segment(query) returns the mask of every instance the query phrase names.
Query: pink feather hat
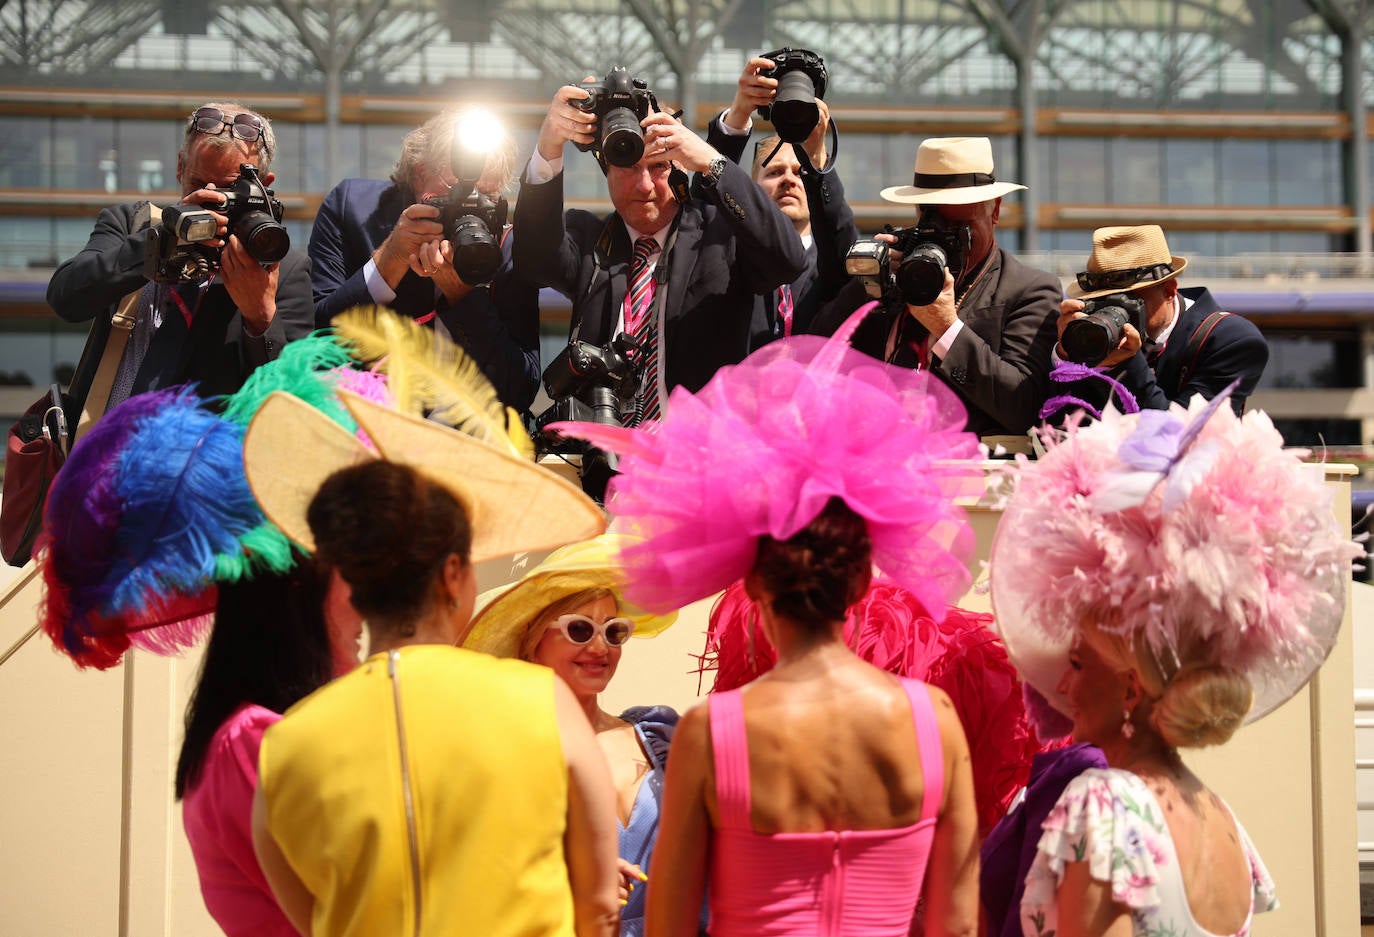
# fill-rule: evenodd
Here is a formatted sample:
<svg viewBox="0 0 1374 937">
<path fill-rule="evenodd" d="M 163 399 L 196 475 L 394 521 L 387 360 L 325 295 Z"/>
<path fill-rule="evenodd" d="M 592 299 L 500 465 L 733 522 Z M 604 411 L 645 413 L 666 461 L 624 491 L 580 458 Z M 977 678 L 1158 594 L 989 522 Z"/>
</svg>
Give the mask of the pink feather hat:
<svg viewBox="0 0 1374 937">
<path fill-rule="evenodd" d="M 1339 528 L 1320 467 L 1301 463 L 1305 452 L 1283 449 L 1283 439 L 1262 411 L 1237 417 L 1221 396 L 1209 403 L 1196 396 L 1191 407 L 1126 415 L 1108 409 L 1099 422 L 1074 426 L 1035 463 L 1023 462 L 992 548 L 990 571 L 994 616 L 1009 654 L 1027 682 L 1064 712 L 1068 702 L 1055 690 L 1067 667 L 1068 650 L 1081 622 L 1089 619 L 1146 645 L 1167 678 L 1177 671 L 1180 648 L 1204 648 L 1209 663 L 1223 664 L 1249 677 L 1255 696 L 1247 722 L 1263 717 L 1299 690 L 1327 657 L 1340 629 L 1352 560 L 1364 551 Z"/>
</svg>

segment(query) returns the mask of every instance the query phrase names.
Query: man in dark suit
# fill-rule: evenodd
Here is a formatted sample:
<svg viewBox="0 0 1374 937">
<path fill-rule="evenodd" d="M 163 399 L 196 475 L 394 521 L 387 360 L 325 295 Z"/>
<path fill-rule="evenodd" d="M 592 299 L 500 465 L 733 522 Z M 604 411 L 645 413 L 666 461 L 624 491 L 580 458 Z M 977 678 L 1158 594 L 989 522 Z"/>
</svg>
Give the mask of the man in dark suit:
<svg viewBox="0 0 1374 937">
<path fill-rule="evenodd" d="M 831 121 L 825 101 L 816 100 L 820 120 L 810 135 L 802 144 L 787 144 L 772 135 L 755 143 L 750 174 L 794 225 L 806 251 L 806 268 L 796 280 L 756 298 L 750 337 L 750 350 L 788 334 L 809 332 L 820 306 L 833 299 L 848 280 L 844 259 L 858 236 L 853 214 L 846 200 L 843 184 L 827 151 L 826 139 Z M 764 57 L 752 57 L 746 64 L 733 102 L 709 124 L 707 142 L 732 161 L 741 164 L 752 132 L 752 114 L 757 108 L 771 104 L 776 96 L 777 79 L 768 75 L 775 63 Z"/>
<path fill-rule="evenodd" d="M 995 180 L 990 140 L 979 138 L 931 138 L 918 146 L 913 184 L 883 189 L 884 200 L 920 206 L 920 221 L 941 230 L 961 249 L 951 252 L 940 292 L 932 302 L 922 305 L 904 303 L 900 296 L 864 321 L 852 339 L 853 346 L 883 360 L 914 368 L 927 368 L 953 388 L 968 407 L 968 428 L 981 436 L 1022 436 L 1037 422 L 1040 408 L 1049 395 L 1049 376 L 1061 287 L 1052 274 L 1023 265 L 996 243 L 995 232 L 1003 196 L 1026 186 Z M 831 334 L 867 297 L 862 283 L 854 279 L 817 318 L 815 332 Z M 894 254 L 894 268 L 901 264 L 901 256 Z M 877 236 L 893 243 L 891 234 Z"/>
<path fill-rule="evenodd" d="M 447 109 L 406 136 L 390 180 L 345 179 L 327 194 L 315 221 L 309 244 L 317 325 L 326 327 L 335 315 L 357 305 L 382 305 L 422 322 L 431 322 L 438 333 L 453 340 L 473 358 L 506 404 L 522 411 L 534 400 L 539 376 L 539 288 L 515 275 L 511 258 L 511 236 L 502 237 L 503 261 L 488 284 L 466 283 L 454 268 L 454 246 L 446 237 L 437 206 L 422 204 L 426 197 L 448 195 L 456 180 L 450 163 L 455 124 L 465 116 L 466 108 Z M 508 186 L 514 171 L 515 143 L 503 132 L 501 144 L 492 150 L 475 189 L 495 200 Z"/>
<path fill-rule="evenodd" d="M 276 357 L 285 343 L 308 334 L 313 326 L 307 258 L 298 251 L 290 250 L 280 262 L 262 264 L 252 257 L 236 235 L 228 234 L 226 215 L 214 212 L 219 226 L 215 238 L 202 243 L 208 247 L 222 247 L 219 268 L 207 279 L 177 285 L 151 282 L 145 270 L 151 223 L 148 202 L 103 208 L 85 248 L 57 268 L 47 287 L 47 302 L 61 317 L 74 323 L 94 318 L 93 360 L 73 378 L 70 396 L 76 402 L 84 400 L 111 326 L 111 314 L 124 295 L 140 290 L 138 320 L 128 340 L 110 393 L 110 407 L 135 394 L 196 380 L 200 395 L 209 396 L 237 391 L 254 367 Z M 222 189 L 235 184 L 245 163 L 254 165 L 264 186 L 270 186 L 275 176 L 269 171 L 276 142 L 268 119 L 238 104 L 212 103 L 196 109 L 187 124 L 175 174 L 183 194 L 180 204 L 213 210 L 225 204 Z"/>
<path fill-rule="evenodd" d="M 640 392 L 640 412 L 651 415 L 666 406 L 668 391 L 679 384 L 695 392 L 722 366 L 738 362 L 746 355 L 754 298 L 796 278 L 804 267 L 804 251 L 791 223 L 743 170 L 667 113 L 650 113 L 641 123 L 646 138 L 643 158 L 627 168 L 602 162 L 615 211 L 604 219 L 582 210 L 563 211 L 562 162 L 565 142 L 595 144 L 598 118 L 574 104 L 588 95 L 581 87 L 565 86 L 555 95 L 524 177 L 515 215 L 517 269 L 570 297 L 573 303 L 572 337 L 603 346 L 620 332 L 645 337 L 646 381 Z M 677 167 L 702 175 L 701 195 L 688 197 L 685 179 Z M 646 270 L 642 290 L 630 290 L 638 270 Z M 646 261 L 631 262 L 635 243 L 641 243 Z M 670 184 L 681 177 L 677 196 Z"/>
<path fill-rule="evenodd" d="M 1206 287 L 1179 289 L 1177 278 L 1187 266 L 1187 258 L 1172 255 L 1160 226 L 1152 225 L 1100 227 L 1093 234 L 1093 247 L 1084 272 L 1067 289 L 1058 325 L 1060 337 L 1070 322 L 1084 318 L 1084 301 L 1125 293 L 1142 300 L 1147 334 L 1143 337 L 1131 323 L 1123 325 L 1115 348 L 1097 364 L 1122 383 L 1134 395 L 1141 408 L 1167 409 L 1172 402 L 1186 404 L 1194 394 L 1210 400 L 1239 378 L 1240 382 L 1228 400 L 1238 415 L 1261 377 L 1268 358 L 1267 342 L 1255 325 L 1243 317 L 1221 311 Z M 1100 408 L 1106 401 L 1106 384 L 1084 380 L 1073 386 L 1073 395 Z"/>
</svg>

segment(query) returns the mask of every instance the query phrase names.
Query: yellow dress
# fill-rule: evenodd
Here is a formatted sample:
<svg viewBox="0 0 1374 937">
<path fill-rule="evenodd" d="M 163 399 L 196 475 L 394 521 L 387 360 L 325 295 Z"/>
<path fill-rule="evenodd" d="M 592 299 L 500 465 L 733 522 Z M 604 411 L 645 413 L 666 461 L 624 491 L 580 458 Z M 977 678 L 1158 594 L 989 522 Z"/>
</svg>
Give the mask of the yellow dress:
<svg viewBox="0 0 1374 937">
<path fill-rule="evenodd" d="M 568 795 L 567 772 L 555 719 L 551 670 L 444 646 L 420 645 L 369 658 L 361 667 L 299 702 L 263 736 L 259 775 L 270 829 L 292 868 L 315 898 L 312 937 L 389 937 L 451 935 L 540 937 L 573 934 L 573 910 L 563 846 Z"/>
</svg>

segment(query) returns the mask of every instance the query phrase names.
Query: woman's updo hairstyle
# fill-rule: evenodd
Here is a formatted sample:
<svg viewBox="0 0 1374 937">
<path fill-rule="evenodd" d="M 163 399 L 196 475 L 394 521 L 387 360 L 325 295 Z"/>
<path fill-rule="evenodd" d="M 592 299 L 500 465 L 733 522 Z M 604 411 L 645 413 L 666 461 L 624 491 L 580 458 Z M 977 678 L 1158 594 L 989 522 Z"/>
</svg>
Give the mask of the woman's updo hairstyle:
<svg viewBox="0 0 1374 937">
<path fill-rule="evenodd" d="M 315 539 L 319 561 L 336 568 L 352 589 L 352 603 L 371 625 L 409 636 L 430 600 L 434 582 L 450 553 L 469 562 L 472 533 L 465 508 L 448 489 L 409 466 L 375 459 L 334 473 L 323 483 L 307 510 L 307 521 Z"/>
<path fill-rule="evenodd" d="M 1182 669 L 1169 680 L 1153 707 L 1150 718 L 1151 723 L 1162 739 L 1173 748 L 1202 747 L 1225 743 L 1242 724 L 1253 703 L 1253 692 L 1250 682 L 1244 675 L 1220 665 L 1206 665 Z"/>
<path fill-rule="evenodd" d="M 871 542 L 865 521 L 838 497 L 832 497 L 817 518 L 786 541 L 780 541 L 768 536 L 761 537 L 752 573 L 772 595 L 774 612 L 805 626 L 819 626 L 844 618 L 849 608 L 867 593 L 872 573 Z"/>
</svg>

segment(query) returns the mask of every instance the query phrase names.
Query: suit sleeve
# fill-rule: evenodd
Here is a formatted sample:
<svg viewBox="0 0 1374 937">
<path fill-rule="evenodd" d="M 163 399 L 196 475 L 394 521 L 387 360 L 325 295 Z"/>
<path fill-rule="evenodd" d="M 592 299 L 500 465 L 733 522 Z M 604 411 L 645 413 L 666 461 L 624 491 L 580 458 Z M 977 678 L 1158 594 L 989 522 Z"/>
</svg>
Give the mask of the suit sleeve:
<svg viewBox="0 0 1374 937">
<path fill-rule="evenodd" d="M 318 327 L 327 327 L 335 315 L 355 306 L 375 304 L 367 287 L 363 265 L 351 271 L 345 260 L 343 233 L 347 195 L 347 181 L 334 187 L 326 196 L 317 215 L 311 232 L 308 249 L 310 261 L 310 284 L 313 295 L 314 320 Z"/>
<path fill-rule="evenodd" d="M 540 371 L 539 340 L 539 287 L 515 273 L 513 258 L 515 236 L 512 231 L 503 244 L 504 261 L 489 287 L 474 289 L 451 308 L 441 301 L 435 326 L 446 330 L 473 357 L 504 403 L 518 410 L 526 410 L 536 396 Z"/>
<path fill-rule="evenodd" d="M 1039 421 L 1039 411 L 1049 395 L 1049 374 L 1053 347 L 1057 340 L 1057 319 L 1061 294 L 1060 282 L 1047 273 L 1020 266 L 1019 271 L 1026 278 L 1025 287 L 1004 301 L 982 309 L 962 309 L 959 317 L 965 321 L 947 356 L 934 367 L 978 408 L 1009 433 L 1024 433 Z M 996 351 L 979 332 L 981 317 L 1000 317 L 1000 347 Z"/>
<path fill-rule="evenodd" d="M 720 213 L 734 228 L 737 242 L 733 271 L 752 293 L 766 293 L 785 283 L 792 283 L 805 270 L 806 258 L 805 250 L 792 223 L 743 169 L 729 162 L 714 190 L 706 185 L 707 200 L 718 206 Z"/>
<path fill-rule="evenodd" d="M 297 250 L 291 250 L 279 264 L 276 297 L 276 312 L 266 331 L 261 336 L 253 337 L 241 330 L 240 341 L 245 363 L 251 369 L 277 358 L 284 344 L 309 335 L 315 326 L 314 307 L 311 295 L 309 258 Z"/>
<path fill-rule="evenodd" d="M 114 304 L 123 296 L 143 286 L 147 281 L 143 269 L 149 236 L 147 230 L 132 232 L 136 205 L 121 205 L 101 210 L 87 244 L 79 253 L 59 266 L 49 281 L 46 294 L 47 302 L 61 318 L 69 322 L 87 321 Z"/>
<path fill-rule="evenodd" d="M 817 251 L 816 258 L 817 265 L 815 286 L 819 300 L 824 303 L 834 298 L 850 279 L 845 269 L 845 258 L 858 237 L 858 233 L 852 210 L 848 205 L 842 181 L 836 171 L 808 173 L 804 180 L 813 234 Z"/>
<path fill-rule="evenodd" d="M 515 275 L 539 287 L 552 287 L 569 297 L 573 297 L 580 264 L 581 249 L 567 230 L 563 208 L 563 172 L 547 182 L 537 184 L 522 180 L 513 218 L 514 228 L 513 262 Z"/>
<path fill-rule="evenodd" d="M 1210 400 L 1236 380 L 1241 380 L 1229 401 L 1238 415 L 1243 411 L 1245 401 L 1256 387 L 1268 360 L 1267 342 L 1256 326 L 1248 320 L 1233 314 L 1223 318 L 1199 350 L 1194 370 L 1175 400 L 1186 405 L 1194 393 Z"/>
</svg>

